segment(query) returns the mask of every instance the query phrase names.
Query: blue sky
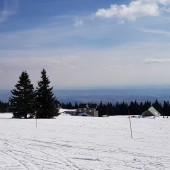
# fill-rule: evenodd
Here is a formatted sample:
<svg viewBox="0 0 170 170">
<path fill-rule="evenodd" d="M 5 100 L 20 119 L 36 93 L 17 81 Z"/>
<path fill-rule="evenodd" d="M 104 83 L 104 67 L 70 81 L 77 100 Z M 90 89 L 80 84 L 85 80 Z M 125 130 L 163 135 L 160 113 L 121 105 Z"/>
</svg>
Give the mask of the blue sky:
<svg viewBox="0 0 170 170">
<path fill-rule="evenodd" d="M 40 78 L 40 71 L 45 68 L 51 81 L 51 85 L 58 89 L 67 88 L 113 88 L 119 86 L 136 86 L 159 85 L 170 85 L 170 77 L 169 79 L 170 66 L 170 0 L 106 0 L 33 0 L 0 0 L 0 76 L 1 78 L 0 89 L 10 89 L 14 87 L 22 71 L 26 70 L 30 76 L 31 81 L 36 85 Z"/>
</svg>

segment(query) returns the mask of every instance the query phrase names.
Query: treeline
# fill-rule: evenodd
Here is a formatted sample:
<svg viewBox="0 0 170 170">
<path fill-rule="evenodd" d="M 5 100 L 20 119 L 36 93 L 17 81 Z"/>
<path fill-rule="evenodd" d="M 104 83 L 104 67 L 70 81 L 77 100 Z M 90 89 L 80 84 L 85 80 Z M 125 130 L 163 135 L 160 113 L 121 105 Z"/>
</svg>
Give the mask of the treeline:
<svg viewBox="0 0 170 170">
<path fill-rule="evenodd" d="M 8 111 L 9 107 L 9 103 L 4 102 L 0 101 L 0 111 L 1 113 L 6 112 Z"/>
<path fill-rule="evenodd" d="M 170 105 L 168 101 L 164 101 L 163 104 L 159 102 L 157 100 L 154 102 L 147 101 L 145 102 L 141 102 L 133 101 L 128 104 L 128 103 L 123 102 L 114 104 L 110 103 L 104 103 L 96 104 L 96 109 L 98 110 L 99 114 L 99 116 L 108 115 L 108 116 L 121 115 L 140 115 L 145 111 L 147 110 L 152 106 L 162 114 L 160 115 L 166 116 L 170 116 Z M 62 103 L 61 106 L 62 108 L 69 109 L 76 109 L 82 106 L 81 105 L 81 104 L 74 103 L 76 104 L 66 103 L 67 104 Z"/>
</svg>

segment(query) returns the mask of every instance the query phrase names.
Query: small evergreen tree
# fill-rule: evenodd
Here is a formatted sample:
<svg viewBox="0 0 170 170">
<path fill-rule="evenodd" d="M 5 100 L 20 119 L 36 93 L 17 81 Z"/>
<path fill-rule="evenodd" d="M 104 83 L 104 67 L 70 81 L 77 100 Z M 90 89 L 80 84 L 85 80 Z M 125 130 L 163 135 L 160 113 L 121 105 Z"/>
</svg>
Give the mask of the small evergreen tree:
<svg viewBox="0 0 170 170">
<path fill-rule="evenodd" d="M 27 118 L 27 117 L 29 113 L 31 117 L 34 113 L 34 104 L 35 100 L 34 92 L 34 88 L 30 81 L 29 76 L 26 71 L 22 71 L 21 76 L 20 75 L 18 83 L 15 85 L 15 89 L 14 89 L 11 91 L 12 95 L 10 99 L 9 100 L 11 104 L 11 110 L 13 113 L 13 117 L 16 118 L 23 118 L 21 117 Z"/>
<path fill-rule="evenodd" d="M 54 96 L 54 95 L 52 91 L 53 88 L 51 87 L 49 87 L 50 81 L 46 74 L 46 72 L 44 68 L 41 73 L 41 79 L 38 83 L 38 86 L 36 90 L 36 106 L 37 110 L 36 117 L 39 118 L 53 118 L 53 117 L 58 115 L 58 106 L 57 104 L 58 102 Z"/>
<path fill-rule="evenodd" d="M 158 109 L 158 112 L 162 113 L 162 107 L 161 103 L 157 102 L 159 101 L 157 99 L 152 105 L 157 111 Z"/>
</svg>

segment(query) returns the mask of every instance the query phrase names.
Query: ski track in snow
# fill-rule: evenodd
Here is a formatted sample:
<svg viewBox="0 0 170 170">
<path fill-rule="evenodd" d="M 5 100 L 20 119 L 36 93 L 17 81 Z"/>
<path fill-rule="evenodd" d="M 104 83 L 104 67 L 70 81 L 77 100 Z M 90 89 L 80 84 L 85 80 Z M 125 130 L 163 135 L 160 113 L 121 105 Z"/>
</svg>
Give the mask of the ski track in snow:
<svg viewBox="0 0 170 170">
<path fill-rule="evenodd" d="M 140 119 L 134 118 L 132 119 L 133 139 L 130 138 L 129 121 L 127 116 L 119 116 L 102 118 L 76 117 L 59 116 L 59 118 L 47 120 L 38 120 L 38 129 L 35 125 L 35 120 L 4 119 L 0 118 L 0 170 L 48 170 L 46 169 L 58 170 L 125 170 L 170 170 L 170 148 L 169 143 L 170 139 L 170 135 L 169 131 L 170 127 L 170 119 L 157 118 L 155 119 Z"/>
</svg>

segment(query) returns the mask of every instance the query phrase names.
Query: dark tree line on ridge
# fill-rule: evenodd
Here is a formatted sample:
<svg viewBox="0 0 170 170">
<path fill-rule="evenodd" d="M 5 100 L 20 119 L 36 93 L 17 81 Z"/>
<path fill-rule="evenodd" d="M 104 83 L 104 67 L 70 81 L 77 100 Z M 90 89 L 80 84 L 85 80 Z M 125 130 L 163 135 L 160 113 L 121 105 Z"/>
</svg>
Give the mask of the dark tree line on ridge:
<svg viewBox="0 0 170 170">
<path fill-rule="evenodd" d="M 164 116 L 170 116 L 170 105 L 168 101 L 164 101 L 163 104 L 159 103 L 157 99 L 155 102 L 153 102 L 147 101 L 143 103 L 143 102 L 138 103 L 137 101 L 133 101 L 128 104 L 124 102 L 120 103 L 117 102 L 116 104 L 109 103 L 105 103 L 107 104 L 101 102 L 100 104 L 96 104 L 96 109 L 98 110 L 99 114 L 99 116 L 108 115 L 108 116 L 121 115 L 141 115 L 144 111 L 148 110 L 152 105 L 160 114 Z M 81 104 L 74 103 L 76 104 L 66 103 L 67 104 L 62 103 L 61 106 L 62 108 L 69 109 L 76 109 L 82 106 L 81 105 Z"/>
<path fill-rule="evenodd" d="M 4 102 L 0 101 L 0 113 L 7 112 L 9 107 L 9 103 Z"/>
<path fill-rule="evenodd" d="M 53 88 L 49 86 L 50 82 L 49 78 L 47 77 L 45 69 L 43 69 L 41 73 L 41 78 L 39 82 L 38 80 L 38 85 L 35 91 L 33 85 L 30 80 L 28 73 L 25 71 L 22 72 L 19 78 L 19 80 L 15 86 L 15 88 L 11 91 L 12 95 L 9 100 L 10 106 L 10 110 L 13 114 L 13 117 L 16 118 L 53 118 L 53 117 L 58 115 L 58 102 L 56 98 L 54 96 L 53 91 L 52 93 Z"/>
</svg>

